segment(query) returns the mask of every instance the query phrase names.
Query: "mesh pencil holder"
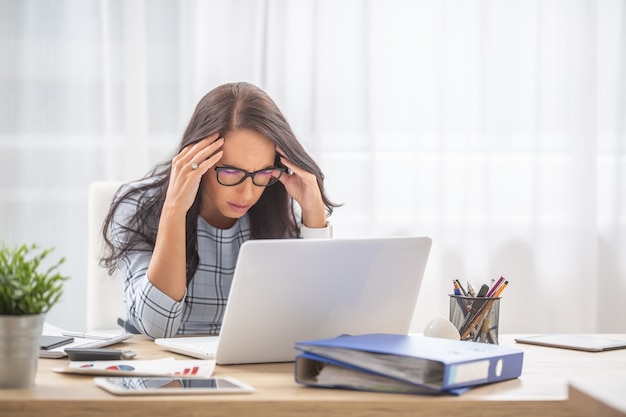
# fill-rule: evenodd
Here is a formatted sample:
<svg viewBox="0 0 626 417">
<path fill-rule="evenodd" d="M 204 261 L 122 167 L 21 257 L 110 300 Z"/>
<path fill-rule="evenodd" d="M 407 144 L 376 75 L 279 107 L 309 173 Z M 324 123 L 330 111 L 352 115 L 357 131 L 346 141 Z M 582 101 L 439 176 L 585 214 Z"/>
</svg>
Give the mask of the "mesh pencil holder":
<svg viewBox="0 0 626 417">
<path fill-rule="evenodd" d="M 450 294 L 450 306 L 449 319 L 457 329 L 461 336 L 461 340 L 487 343 L 498 344 L 499 313 L 501 297 L 475 297 Z"/>
</svg>

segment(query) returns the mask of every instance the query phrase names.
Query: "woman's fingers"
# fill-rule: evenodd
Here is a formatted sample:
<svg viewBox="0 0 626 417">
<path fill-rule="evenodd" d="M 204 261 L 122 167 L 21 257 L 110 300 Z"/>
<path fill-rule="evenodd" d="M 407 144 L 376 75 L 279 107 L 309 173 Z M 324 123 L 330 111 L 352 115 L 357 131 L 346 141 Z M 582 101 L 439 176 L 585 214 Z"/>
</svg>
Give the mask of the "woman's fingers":
<svg viewBox="0 0 626 417">
<path fill-rule="evenodd" d="M 209 137 L 201 141 L 194 145 L 190 151 L 191 155 L 190 163 L 200 165 L 206 161 L 212 156 L 217 153 L 224 143 L 224 139 L 222 138 Z"/>
<path fill-rule="evenodd" d="M 166 198 L 166 202 L 181 204 L 188 210 L 191 206 L 197 195 L 202 176 L 221 159 L 223 152 L 221 148 L 225 140 L 216 133 L 194 144 L 187 146 L 177 155 L 172 159 L 172 169 Z"/>
</svg>

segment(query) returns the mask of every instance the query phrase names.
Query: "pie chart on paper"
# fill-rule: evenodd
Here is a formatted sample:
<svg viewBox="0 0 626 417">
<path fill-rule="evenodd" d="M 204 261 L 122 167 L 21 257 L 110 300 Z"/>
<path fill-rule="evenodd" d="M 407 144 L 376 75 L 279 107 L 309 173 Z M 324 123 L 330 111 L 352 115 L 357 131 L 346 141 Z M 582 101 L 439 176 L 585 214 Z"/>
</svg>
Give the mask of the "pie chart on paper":
<svg viewBox="0 0 626 417">
<path fill-rule="evenodd" d="M 134 371 L 135 369 L 133 366 L 121 364 L 119 365 L 113 365 L 106 368 L 106 370 L 113 371 Z"/>
</svg>

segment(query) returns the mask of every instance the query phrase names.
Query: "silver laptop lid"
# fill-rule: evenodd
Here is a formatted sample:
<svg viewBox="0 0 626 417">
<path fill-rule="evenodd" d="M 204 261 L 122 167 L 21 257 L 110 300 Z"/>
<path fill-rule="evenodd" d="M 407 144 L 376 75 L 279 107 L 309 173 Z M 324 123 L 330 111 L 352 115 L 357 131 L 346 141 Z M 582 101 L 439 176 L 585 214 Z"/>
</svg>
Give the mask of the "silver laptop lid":
<svg viewBox="0 0 626 417">
<path fill-rule="evenodd" d="M 294 347 L 296 341 L 333 337 L 343 334 L 386 333 L 407 334 L 409 330 L 431 245 L 431 239 L 427 237 L 395 237 L 391 238 L 339 239 L 250 240 L 242 244 L 223 321 L 216 358 L 218 364 L 256 363 L 293 361 L 296 354 Z"/>
</svg>

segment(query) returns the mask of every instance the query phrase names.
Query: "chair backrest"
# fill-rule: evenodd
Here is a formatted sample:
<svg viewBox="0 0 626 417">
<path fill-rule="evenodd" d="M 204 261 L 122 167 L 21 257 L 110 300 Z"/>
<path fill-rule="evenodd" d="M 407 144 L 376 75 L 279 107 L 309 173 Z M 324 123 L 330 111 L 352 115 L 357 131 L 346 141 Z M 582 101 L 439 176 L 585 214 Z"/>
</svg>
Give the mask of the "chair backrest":
<svg viewBox="0 0 626 417">
<path fill-rule="evenodd" d="M 123 183 L 119 182 L 101 181 L 90 184 L 88 195 L 88 253 L 87 286 L 87 331 L 111 331 L 120 332 L 121 330 L 117 323 L 118 318 L 125 318 L 125 311 L 122 298 L 123 290 L 122 278 L 116 274 L 109 276 L 107 270 L 99 265 L 99 259 L 103 253 L 104 243 L 102 236 L 102 226 L 115 193 Z"/>
</svg>

